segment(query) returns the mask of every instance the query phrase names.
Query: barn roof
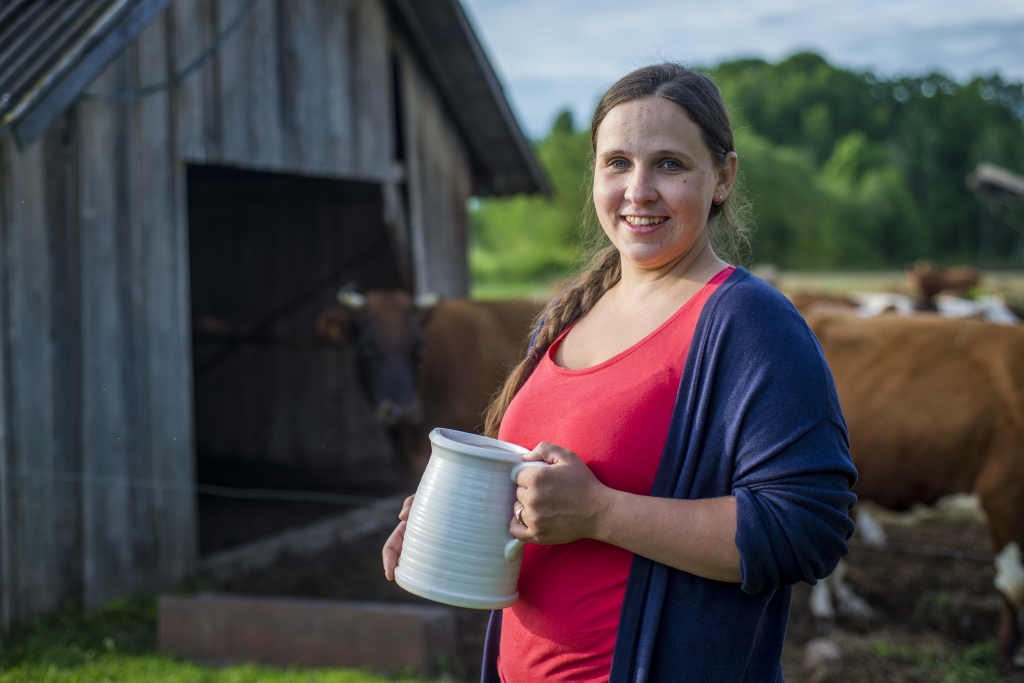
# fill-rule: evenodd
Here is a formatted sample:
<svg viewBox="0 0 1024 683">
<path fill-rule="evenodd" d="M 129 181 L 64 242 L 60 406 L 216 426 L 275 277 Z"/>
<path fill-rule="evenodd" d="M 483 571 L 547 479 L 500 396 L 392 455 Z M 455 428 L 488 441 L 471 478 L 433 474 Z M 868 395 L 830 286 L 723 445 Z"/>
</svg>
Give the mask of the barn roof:
<svg viewBox="0 0 1024 683">
<path fill-rule="evenodd" d="M 545 177 L 509 106 L 501 85 L 461 5 L 459 0 L 390 0 L 392 5 L 410 33 L 469 143 L 477 163 L 487 179 L 487 194 L 512 194 L 518 192 L 549 192 Z"/>
<path fill-rule="evenodd" d="M 0 138 L 12 131 L 23 148 L 37 138 L 62 111 L 78 97 L 101 70 L 141 33 L 147 24 L 169 5 L 169 0 L 0 0 Z M 512 112 L 501 86 L 458 0 L 388 0 L 394 15 L 412 39 L 469 146 L 473 160 L 475 191 L 484 194 L 549 191 L 544 176 Z"/>
<path fill-rule="evenodd" d="M 25 146 L 42 134 L 55 117 L 78 96 L 111 60 L 115 57 L 169 4 L 170 0 L 10 0 L 0 4 L 0 138 L 13 128 L 20 145 Z"/>
</svg>

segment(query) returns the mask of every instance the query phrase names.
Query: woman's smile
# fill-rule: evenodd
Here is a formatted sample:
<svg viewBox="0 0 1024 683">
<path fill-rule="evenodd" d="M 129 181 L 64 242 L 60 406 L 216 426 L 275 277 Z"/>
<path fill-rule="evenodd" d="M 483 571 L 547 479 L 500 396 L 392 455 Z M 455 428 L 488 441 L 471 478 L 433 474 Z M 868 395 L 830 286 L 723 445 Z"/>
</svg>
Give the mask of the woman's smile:
<svg viewBox="0 0 1024 683">
<path fill-rule="evenodd" d="M 649 235 L 659 230 L 668 220 L 668 216 L 653 216 L 631 215 L 625 215 L 621 218 L 626 224 L 626 229 L 634 235 Z"/>
</svg>

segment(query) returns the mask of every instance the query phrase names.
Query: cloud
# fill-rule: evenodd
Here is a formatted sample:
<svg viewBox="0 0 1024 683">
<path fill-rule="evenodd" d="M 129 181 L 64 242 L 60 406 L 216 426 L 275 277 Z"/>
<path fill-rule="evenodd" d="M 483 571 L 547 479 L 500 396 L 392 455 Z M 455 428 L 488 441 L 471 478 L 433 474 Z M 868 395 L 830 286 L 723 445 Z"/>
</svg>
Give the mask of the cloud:
<svg viewBox="0 0 1024 683">
<path fill-rule="evenodd" d="M 658 60 L 671 59 L 694 65 L 710 65 L 725 59 L 756 56 L 773 61 L 803 49 L 817 51 L 837 65 L 874 70 L 886 75 L 913 74 L 939 70 L 961 80 L 980 74 L 999 73 L 1009 79 L 1024 79 L 1024 2 L 1017 0 L 880 0 L 735 0 L 717 3 L 700 3 L 675 0 L 488 0 L 462 0 L 530 136 L 543 135 L 557 110 L 569 105 L 579 117 L 588 116 L 599 92 L 628 70 Z"/>
</svg>

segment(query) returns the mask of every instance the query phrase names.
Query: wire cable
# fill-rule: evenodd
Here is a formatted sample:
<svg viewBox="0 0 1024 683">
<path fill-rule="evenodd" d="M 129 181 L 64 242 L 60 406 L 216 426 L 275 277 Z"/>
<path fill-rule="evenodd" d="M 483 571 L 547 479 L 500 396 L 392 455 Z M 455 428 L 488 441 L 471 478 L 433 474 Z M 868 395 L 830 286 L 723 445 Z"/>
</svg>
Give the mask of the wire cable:
<svg viewBox="0 0 1024 683">
<path fill-rule="evenodd" d="M 114 103 L 137 99 L 162 91 L 171 89 L 182 83 L 211 59 L 214 55 L 228 40 L 240 26 L 243 20 L 260 0 L 249 0 L 228 25 L 207 48 L 183 69 L 166 81 L 128 89 L 109 95 L 86 93 L 81 96 L 84 100 Z"/>
<path fill-rule="evenodd" d="M 200 494 L 235 499 L 292 502 L 306 502 L 350 506 L 364 506 L 387 499 L 385 497 L 293 490 L 239 488 L 174 480 L 113 475 L 83 474 L 54 470 L 22 469 L 18 471 L 22 477 L 39 480 L 62 482 L 104 487 L 121 486 L 132 488 L 164 491 L 191 495 Z"/>
</svg>

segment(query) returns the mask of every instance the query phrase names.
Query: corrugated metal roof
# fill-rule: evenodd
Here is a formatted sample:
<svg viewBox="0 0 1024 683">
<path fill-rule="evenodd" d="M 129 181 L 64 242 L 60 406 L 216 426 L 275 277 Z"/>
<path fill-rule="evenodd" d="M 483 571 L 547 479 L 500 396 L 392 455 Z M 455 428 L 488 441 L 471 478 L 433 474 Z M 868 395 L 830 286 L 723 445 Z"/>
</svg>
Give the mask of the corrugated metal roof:
<svg viewBox="0 0 1024 683">
<path fill-rule="evenodd" d="M 25 145 L 39 135 L 59 112 L 74 100 L 107 63 L 115 57 L 171 0 L 0 0 L 0 137 L 13 127 L 21 144 Z"/>
<path fill-rule="evenodd" d="M 80 40 L 98 17 L 113 4 L 111 0 L 60 0 L 49 2 L 26 0 L 9 0 L 0 10 L 0 115 L 6 114 L 33 91 L 34 87 L 59 60 L 69 46 Z"/>
</svg>

